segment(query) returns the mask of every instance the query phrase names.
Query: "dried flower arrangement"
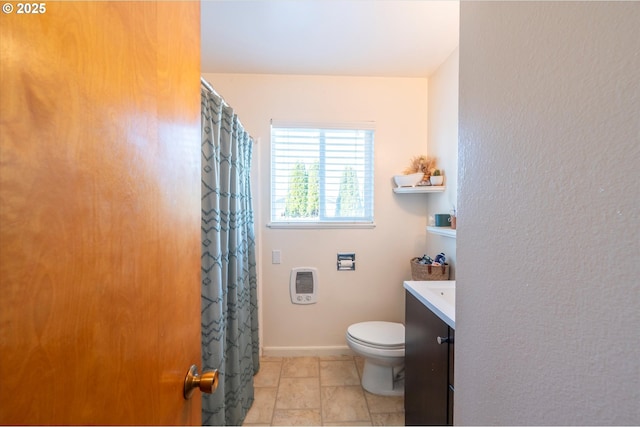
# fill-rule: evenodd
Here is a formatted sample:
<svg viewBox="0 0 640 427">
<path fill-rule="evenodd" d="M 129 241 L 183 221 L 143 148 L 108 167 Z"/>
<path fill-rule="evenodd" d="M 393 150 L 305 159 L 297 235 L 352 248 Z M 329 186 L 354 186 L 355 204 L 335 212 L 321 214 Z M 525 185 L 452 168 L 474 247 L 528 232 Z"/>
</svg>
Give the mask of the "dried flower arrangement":
<svg viewBox="0 0 640 427">
<path fill-rule="evenodd" d="M 410 164 L 403 172 L 403 174 L 407 175 L 420 172 L 424 174 L 424 180 L 428 180 L 432 172 L 435 168 L 435 159 L 432 159 L 424 155 L 419 155 L 421 156 L 416 156 L 411 159 Z"/>
</svg>

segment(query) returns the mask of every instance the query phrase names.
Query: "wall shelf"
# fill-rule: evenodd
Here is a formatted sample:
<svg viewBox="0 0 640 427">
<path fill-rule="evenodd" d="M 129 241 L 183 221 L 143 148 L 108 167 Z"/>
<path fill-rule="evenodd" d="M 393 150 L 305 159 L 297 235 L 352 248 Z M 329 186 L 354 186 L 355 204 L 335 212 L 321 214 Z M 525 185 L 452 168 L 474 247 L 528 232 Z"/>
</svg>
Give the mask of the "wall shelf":
<svg viewBox="0 0 640 427">
<path fill-rule="evenodd" d="M 393 192 L 399 194 L 412 194 L 427 193 L 431 193 L 444 192 L 446 188 L 445 186 L 416 186 L 414 187 L 397 187 L 393 188 Z"/>
<path fill-rule="evenodd" d="M 441 227 L 427 226 L 427 232 L 429 233 L 451 238 L 456 239 L 456 230 L 449 227 Z"/>
</svg>

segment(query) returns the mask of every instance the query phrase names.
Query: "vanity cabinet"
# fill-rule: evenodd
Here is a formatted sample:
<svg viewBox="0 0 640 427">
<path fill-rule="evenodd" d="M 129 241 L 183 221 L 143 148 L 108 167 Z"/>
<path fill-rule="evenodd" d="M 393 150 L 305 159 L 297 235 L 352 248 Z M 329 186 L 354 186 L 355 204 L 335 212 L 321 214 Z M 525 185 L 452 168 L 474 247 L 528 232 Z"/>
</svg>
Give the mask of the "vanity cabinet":
<svg viewBox="0 0 640 427">
<path fill-rule="evenodd" d="M 453 383 L 454 329 L 450 327 L 414 296 L 406 291 L 405 348 L 405 425 L 453 425 Z"/>
</svg>

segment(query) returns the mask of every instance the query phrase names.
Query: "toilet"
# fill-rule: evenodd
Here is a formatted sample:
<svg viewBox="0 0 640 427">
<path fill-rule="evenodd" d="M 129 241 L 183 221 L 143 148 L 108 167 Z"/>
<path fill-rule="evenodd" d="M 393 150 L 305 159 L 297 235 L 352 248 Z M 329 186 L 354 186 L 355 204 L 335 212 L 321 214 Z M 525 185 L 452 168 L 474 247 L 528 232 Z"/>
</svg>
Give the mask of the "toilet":
<svg viewBox="0 0 640 427">
<path fill-rule="evenodd" d="M 404 394 L 404 380 L 405 330 L 404 325 L 399 323 L 380 321 L 369 321 L 354 324 L 348 327 L 346 335 L 347 344 L 352 351 L 363 358 L 365 362 L 362 378 L 362 385 L 364 389 L 373 394 L 387 396 L 400 396 Z"/>
</svg>

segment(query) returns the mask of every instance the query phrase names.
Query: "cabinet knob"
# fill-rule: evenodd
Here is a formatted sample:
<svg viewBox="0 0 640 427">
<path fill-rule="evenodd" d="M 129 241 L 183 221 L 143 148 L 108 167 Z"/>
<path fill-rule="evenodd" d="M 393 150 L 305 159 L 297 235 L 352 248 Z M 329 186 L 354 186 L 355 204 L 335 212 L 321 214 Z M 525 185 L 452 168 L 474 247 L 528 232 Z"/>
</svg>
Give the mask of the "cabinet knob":
<svg viewBox="0 0 640 427">
<path fill-rule="evenodd" d="M 438 336 L 437 339 L 438 344 L 449 343 L 453 343 L 453 337 L 448 337 L 450 336 L 444 337 L 442 337 Z"/>
</svg>

